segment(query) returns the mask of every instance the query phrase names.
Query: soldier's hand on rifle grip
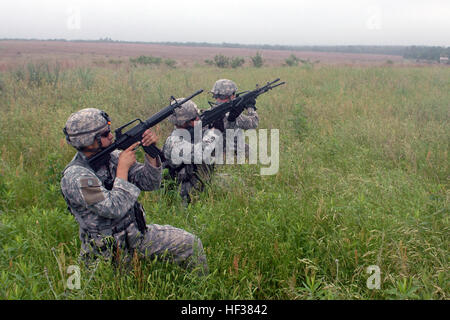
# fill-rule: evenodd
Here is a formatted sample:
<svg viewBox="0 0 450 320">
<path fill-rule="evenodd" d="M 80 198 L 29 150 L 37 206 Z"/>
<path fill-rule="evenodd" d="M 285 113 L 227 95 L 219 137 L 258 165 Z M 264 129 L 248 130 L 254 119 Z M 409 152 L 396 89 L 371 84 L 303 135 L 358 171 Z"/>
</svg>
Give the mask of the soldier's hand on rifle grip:
<svg viewBox="0 0 450 320">
<path fill-rule="evenodd" d="M 122 179 L 126 181 L 128 180 L 128 172 L 131 166 L 135 163 L 136 163 L 136 151 L 135 149 L 139 146 L 141 142 L 136 142 L 128 148 L 120 153 L 118 163 L 116 175 L 117 177 Z"/>
<path fill-rule="evenodd" d="M 148 129 L 143 133 L 141 142 L 144 147 L 147 147 L 158 142 L 159 138 L 157 134 L 150 129 Z M 160 162 L 158 158 L 158 157 L 153 158 L 150 155 L 146 153 L 146 157 L 150 164 L 154 167 L 158 167 L 160 166 Z"/>
<path fill-rule="evenodd" d="M 159 138 L 156 133 L 154 133 L 151 129 L 147 129 L 143 134 L 142 136 L 142 140 L 141 141 L 143 146 L 149 146 L 154 143 L 156 144 L 158 142 Z"/>
</svg>

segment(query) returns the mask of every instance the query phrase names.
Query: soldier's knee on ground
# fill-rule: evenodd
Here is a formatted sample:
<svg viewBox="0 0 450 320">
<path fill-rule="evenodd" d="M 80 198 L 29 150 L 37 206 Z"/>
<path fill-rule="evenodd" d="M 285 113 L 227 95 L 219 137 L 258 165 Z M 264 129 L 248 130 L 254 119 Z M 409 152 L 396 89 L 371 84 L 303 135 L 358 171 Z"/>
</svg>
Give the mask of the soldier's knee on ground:
<svg viewBox="0 0 450 320">
<path fill-rule="evenodd" d="M 200 239 L 193 234 L 194 239 L 192 247 L 192 253 L 186 261 L 186 269 L 196 273 L 200 276 L 204 276 L 209 273 L 209 269 L 207 263 L 206 254 L 205 256 L 203 245 Z"/>
<path fill-rule="evenodd" d="M 187 270 L 194 273 L 198 274 L 199 276 L 203 276 L 208 274 L 209 270 L 207 263 L 207 259 L 204 250 L 202 242 L 198 237 L 193 234 L 189 233 L 185 231 L 187 237 L 184 241 L 185 246 L 182 246 L 184 250 L 179 251 L 179 255 L 175 256 L 175 261 L 181 266 Z"/>
<path fill-rule="evenodd" d="M 184 230 L 168 225 L 163 226 L 154 224 L 152 225 L 148 225 L 148 231 L 140 248 L 140 252 L 149 257 L 158 256 L 164 258 L 166 257 L 183 267 L 191 271 L 197 272 L 203 275 L 208 273 L 208 268 L 202 243 L 198 237 Z"/>
</svg>

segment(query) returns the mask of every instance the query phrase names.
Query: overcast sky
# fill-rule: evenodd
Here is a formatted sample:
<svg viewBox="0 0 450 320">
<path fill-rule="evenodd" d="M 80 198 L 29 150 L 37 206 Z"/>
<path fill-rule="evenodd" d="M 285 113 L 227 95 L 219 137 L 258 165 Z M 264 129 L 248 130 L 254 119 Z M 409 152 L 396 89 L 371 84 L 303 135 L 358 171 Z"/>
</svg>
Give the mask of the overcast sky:
<svg viewBox="0 0 450 320">
<path fill-rule="evenodd" d="M 167 0 L 163 1 L 141 0 L 11 0 L 0 0 L 0 38 L 27 38 L 50 39 L 56 38 L 93 40 L 108 37 L 114 40 L 141 41 L 201 42 L 255 44 L 316 45 L 427 45 L 450 46 L 450 0 L 365 0 L 343 1 L 319 0 L 310 1 L 266 0 L 185 0 Z"/>
</svg>

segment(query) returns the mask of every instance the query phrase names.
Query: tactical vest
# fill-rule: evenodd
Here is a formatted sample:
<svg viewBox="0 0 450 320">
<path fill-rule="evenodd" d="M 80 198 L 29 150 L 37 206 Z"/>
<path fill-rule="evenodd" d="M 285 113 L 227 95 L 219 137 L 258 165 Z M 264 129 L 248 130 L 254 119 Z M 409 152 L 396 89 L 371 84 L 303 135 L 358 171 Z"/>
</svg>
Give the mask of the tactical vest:
<svg viewBox="0 0 450 320">
<path fill-rule="evenodd" d="M 130 224 L 135 222 L 139 231 L 144 234 L 147 230 L 144 215 L 144 210 L 141 204 L 137 200 L 135 203 L 133 209 L 134 214 L 128 214 L 116 221 L 111 220 L 111 224 L 101 229 L 90 226 L 88 227 L 84 222 L 82 216 L 78 219 L 71 209 L 68 200 L 62 192 L 63 197 L 68 205 L 68 209 L 75 218 L 83 231 L 93 234 L 98 234 L 106 236 L 110 236 L 127 229 Z M 67 169 L 73 166 L 80 166 L 94 173 L 101 181 L 107 190 L 111 190 L 113 185 L 113 181 L 107 181 L 103 181 L 97 176 L 95 172 L 78 152 L 70 163 L 66 166 L 62 172 L 63 177 Z M 109 173 L 109 168 L 107 168 L 107 169 Z"/>
</svg>

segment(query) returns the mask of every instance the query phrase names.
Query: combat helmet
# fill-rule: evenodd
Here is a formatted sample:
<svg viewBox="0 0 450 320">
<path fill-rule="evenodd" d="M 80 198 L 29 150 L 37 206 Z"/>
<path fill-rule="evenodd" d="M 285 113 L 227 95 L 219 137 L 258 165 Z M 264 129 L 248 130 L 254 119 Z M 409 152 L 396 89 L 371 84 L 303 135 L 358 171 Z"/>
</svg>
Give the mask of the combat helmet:
<svg viewBox="0 0 450 320">
<path fill-rule="evenodd" d="M 168 121 L 175 125 L 180 126 L 181 126 L 185 123 L 190 121 L 196 118 L 199 114 L 199 110 L 197 106 L 193 101 L 189 100 L 187 102 L 183 103 L 180 107 L 175 109 L 174 113 L 170 116 L 169 115 Z M 179 98 L 175 101 L 179 102 L 183 100 L 185 98 Z M 172 104 L 174 103 L 173 101 Z"/>
<path fill-rule="evenodd" d="M 79 150 L 94 143 L 95 139 L 99 138 L 100 134 L 110 129 L 111 120 L 106 112 L 95 108 L 87 108 L 71 114 L 68 119 L 63 130 L 66 137 L 66 141 L 75 148 Z"/>
<path fill-rule="evenodd" d="M 231 96 L 237 92 L 237 86 L 233 81 L 226 79 L 221 79 L 216 81 L 211 91 L 211 92 L 215 98 L 219 97 L 224 98 L 230 97 Z"/>
</svg>

